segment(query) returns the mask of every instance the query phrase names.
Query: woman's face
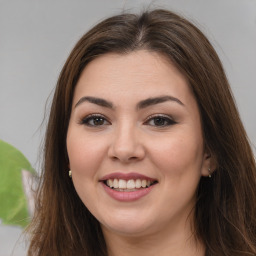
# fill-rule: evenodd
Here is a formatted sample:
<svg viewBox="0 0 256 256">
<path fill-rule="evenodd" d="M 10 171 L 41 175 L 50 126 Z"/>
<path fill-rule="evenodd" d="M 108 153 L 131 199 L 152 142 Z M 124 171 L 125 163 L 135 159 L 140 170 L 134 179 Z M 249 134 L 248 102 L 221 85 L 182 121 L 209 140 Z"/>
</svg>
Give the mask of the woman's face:
<svg viewBox="0 0 256 256">
<path fill-rule="evenodd" d="M 206 176 L 209 165 L 209 159 L 204 151 L 204 146 L 200 116 L 197 104 L 186 79 L 172 64 L 159 54 L 146 51 L 137 51 L 126 55 L 112 54 L 107 54 L 97 58 L 87 65 L 82 73 L 75 90 L 70 121 L 67 136 L 67 147 L 74 186 L 83 203 L 102 225 L 103 233 L 111 232 L 127 235 L 144 235 L 166 230 L 179 231 L 185 228 L 187 219 L 195 204 L 195 194 L 201 175 Z"/>
</svg>

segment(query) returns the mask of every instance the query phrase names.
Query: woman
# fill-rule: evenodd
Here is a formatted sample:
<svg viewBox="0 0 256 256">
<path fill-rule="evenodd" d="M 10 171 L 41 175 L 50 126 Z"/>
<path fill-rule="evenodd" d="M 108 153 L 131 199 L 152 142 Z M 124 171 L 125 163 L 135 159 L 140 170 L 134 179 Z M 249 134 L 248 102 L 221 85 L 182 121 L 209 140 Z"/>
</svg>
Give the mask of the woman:
<svg viewBox="0 0 256 256">
<path fill-rule="evenodd" d="M 28 255 L 158 255 L 240 255 L 256 255 L 256 211 L 254 202 L 256 198 L 256 182 L 255 161 L 229 87 L 228 82 L 217 54 L 203 34 L 191 23 L 171 12 L 163 10 L 154 10 L 140 15 L 126 14 L 112 17 L 100 23 L 83 36 L 72 51 L 59 77 L 52 105 L 46 136 L 44 166 L 37 199 L 36 213 L 30 227 L 31 241 Z"/>
</svg>

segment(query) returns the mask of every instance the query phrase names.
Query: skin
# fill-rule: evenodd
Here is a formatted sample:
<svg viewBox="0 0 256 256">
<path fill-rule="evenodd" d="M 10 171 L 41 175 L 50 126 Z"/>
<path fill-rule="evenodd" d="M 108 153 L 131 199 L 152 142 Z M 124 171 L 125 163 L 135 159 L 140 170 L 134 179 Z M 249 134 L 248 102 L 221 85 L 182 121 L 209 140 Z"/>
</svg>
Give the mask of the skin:
<svg viewBox="0 0 256 256">
<path fill-rule="evenodd" d="M 73 183 L 79 196 L 85 205 L 100 222 L 110 255 L 169 255 L 204 255 L 204 246 L 193 237 L 193 220 L 196 190 L 201 176 L 208 176 L 208 169 L 211 165 L 209 155 L 205 152 L 199 110 L 197 104 L 186 79 L 167 58 L 155 53 L 142 50 L 123 55 L 115 54 L 107 54 L 97 58 L 88 64 L 82 73 L 75 90 L 71 115 L 67 137 L 67 147 Z M 158 181 L 149 194 L 137 200 L 130 202 L 121 202 L 114 199 L 106 193 L 100 180 L 104 176 L 114 172 L 130 173 L 134 172 L 148 176 Z M 138 109 L 137 104 L 146 99 L 161 96 L 171 96 L 178 100 L 169 100 Z M 79 99 L 90 96 L 103 99 L 112 103 L 113 109 Z M 96 118 L 86 119 L 91 114 L 102 115 L 99 123 Z M 160 120 L 155 118 L 161 114 Z"/>
</svg>

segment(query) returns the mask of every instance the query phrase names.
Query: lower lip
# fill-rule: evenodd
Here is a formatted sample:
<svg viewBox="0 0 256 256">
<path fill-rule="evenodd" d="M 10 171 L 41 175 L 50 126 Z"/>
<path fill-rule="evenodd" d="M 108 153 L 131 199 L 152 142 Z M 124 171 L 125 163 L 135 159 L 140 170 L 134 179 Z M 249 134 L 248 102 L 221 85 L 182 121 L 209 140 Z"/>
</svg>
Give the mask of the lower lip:
<svg viewBox="0 0 256 256">
<path fill-rule="evenodd" d="M 155 185 L 151 185 L 150 187 L 146 188 L 139 189 L 135 191 L 129 192 L 117 191 L 109 187 L 102 182 L 102 184 L 105 190 L 109 196 L 116 200 L 124 202 L 129 202 L 133 201 L 138 200 L 143 197 L 149 194 Z"/>
</svg>

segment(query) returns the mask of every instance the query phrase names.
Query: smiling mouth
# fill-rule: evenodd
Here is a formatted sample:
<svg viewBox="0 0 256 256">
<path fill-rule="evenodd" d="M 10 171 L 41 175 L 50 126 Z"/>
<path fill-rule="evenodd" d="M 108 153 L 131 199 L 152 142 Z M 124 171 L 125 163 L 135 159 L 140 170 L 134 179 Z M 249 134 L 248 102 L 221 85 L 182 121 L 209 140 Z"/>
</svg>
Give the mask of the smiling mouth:
<svg viewBox="0 0 256 256">
<path fill-rule="evenodd" d="M 158 183 L 156 180 L 138 179 L 131 179 L 127 180 L 121 179 L 106 179 L 108 180 L 104 180 L 103 183 L 110 188 L 116 191 L 125 192 L 131 192 L 136 191 L 147 188 L 154 185 Z"/>
</svg>

